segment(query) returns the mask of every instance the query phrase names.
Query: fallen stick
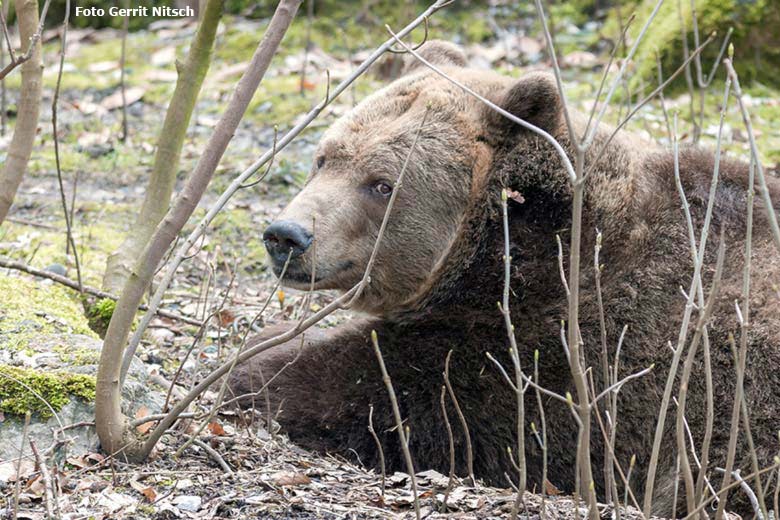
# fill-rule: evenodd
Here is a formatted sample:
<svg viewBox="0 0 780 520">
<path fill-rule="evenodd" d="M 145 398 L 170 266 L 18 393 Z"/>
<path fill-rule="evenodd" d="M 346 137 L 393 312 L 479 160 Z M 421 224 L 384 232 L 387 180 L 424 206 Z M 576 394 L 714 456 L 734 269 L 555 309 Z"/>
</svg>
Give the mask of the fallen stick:
<svg viewBox="0 0 780 520">
<path fill-rule="evenodd" d="M 69 278 L 47 271 L 38 269 L 22 262 L 15 261 L 4 256 L 0 256 L 0 267 L 10 269 L 27 273 L 37 277 L 51 280 L 75 290 L 79 291 L 79 286 L 78 282 Z M 203 323 L 195 318 L 191 318 L 174 312 L 157 309 L 156 314 L 160 316 L 183 322 L 192 325 L 199 326 Z M 100 298 L 109 299 L 117 301 L 118 297 L 104 291 L 86 285 L 82 287 L 84 292 Z M 148 306 L 144 304 L 140 304 L 138 308 L 144 311 L 148 310 Z"/>
</svg>

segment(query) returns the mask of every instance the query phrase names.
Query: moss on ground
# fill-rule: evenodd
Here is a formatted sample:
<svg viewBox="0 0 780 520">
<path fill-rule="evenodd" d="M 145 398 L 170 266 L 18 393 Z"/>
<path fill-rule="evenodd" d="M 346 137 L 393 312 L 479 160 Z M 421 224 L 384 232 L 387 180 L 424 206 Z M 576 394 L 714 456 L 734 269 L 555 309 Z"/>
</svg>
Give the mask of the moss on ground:
<svg viewBox="0 0 780 520">
<path fill-rule="evenodd" d="M 23 278 L 7 276 L 0 276 L 0 294 L 4 295 L 0 308 L 0 349 L 22 350 L 27 349 L 30 339 L 41 334 L 67 333 L 82 334 L 96 337 L 90 328 L 84 315 L 80 304 L 74 293 L 63 287 L 38 283 Z"/>
<path fill-rule="evenodd" d="M 0 410 L 12 414 L 23 415 L 28 412 L 39 414 L 43 418 L 49 418 L 52 414 L 47 402 L 55 412 L 70 402 L 71 395 L 91 402 L 95 397 L 95 377 L 65 372 L 41 372 L 34 370 L 4 365 L 0 365 Z"/>
<path fill-rule="evenodd" d="M 715 33 L 718 37 L 702 51 L 703 75 L 708 74 L 717 55 L 723 38 L 729 29 L 733 29 L 731 40 L 735 49 L 735 66 L 743 83 L 754 81 L 774 81 L 777 69 L 780 65 L 780 15 L 776 0 L 694 0 L 701 41 L 705 41 L 708 35 Z M 690 0 L 679 0 L 680 10 L 677 1 L 664 2 L 650 27 L 634 58 L 636 72 L 631 85 L 633 89 L 639 86 L 639 77 L 656 85 L 656 52 L 660 54 L 665 74 L 669 75 L 683 63 L 682 27 L 686 27 L 690 50 L 694 49 L 692 30 L 692 13 Z M 637 17 L 628 33 L 632 41 L 636 38 L 657 3 L 657 0 L 642 0 L 632 2 L 622 8 L 624 20 L 633 9 Z M 613 12 L 611 21 L 605 27 L 604 34 L 615 35 L 619 34 L 616 16 Z M 685 84 L 682 77 L 675 84 L 679 87 Z M 696 73 L 694 68 L 694 82 Z"/>
<path fill-rule="evenodd" d="M 63 345 L 58 345 L 52 349 L 58 356 L 59 359 L 64 363 L 75 366 L 97 365 L 99 361 L 100 353 L 98 350 L 90 348 L 69 346 Z"/>
<path fill-rule="evenodd" d="M 77 244 L 83 244 L 79 249 L 83 282 L 88 285 L 100 286 L 107 256 L 121 244 L 125 227 L 132 223 L 133 214 L 128 205 L 116 204 L 101 205 L 94 207 L 87 203 L 81 203 L 74 228 L 74 234 Z M 29 263 L 35 267 L 42 268 L 57 263 L 67 266 L 69 277 L 76 278 L 75 268 L 65 253 L 65 245 L 66 237 L 64 219 L 59 219 L 47 222 L 57 229 L 33 228 L 12 222 L 4 222 L 0 232 L 0 254 L 15 258 L 20 258 L 19 247 L 23 248 L 32 259 Z M 34 256 L 29 254 L 35 250 Z"/>
<path fill-rule="evenodd" d="M 108 298 L 104 298 L 98 300 L 88 307 L 87 311 L 87 315 L 89 322 L 91 328 L 97 332 L 102 338 L 107 330 L 107 329 L 116 306 L 116 301 Z"/>
</svg>

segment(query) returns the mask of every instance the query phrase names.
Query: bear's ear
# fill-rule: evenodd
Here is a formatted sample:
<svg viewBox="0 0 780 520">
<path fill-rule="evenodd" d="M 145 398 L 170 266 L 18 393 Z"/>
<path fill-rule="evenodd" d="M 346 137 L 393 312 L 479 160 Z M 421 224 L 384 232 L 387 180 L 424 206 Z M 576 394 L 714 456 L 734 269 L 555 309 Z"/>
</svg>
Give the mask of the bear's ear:
<svg viewBox="0 0 780 520">
<path fill-rule="evenodd" d="M 465 55 L 461 48 L 452 43 L 440 40 L 431 40 L 424 43 L 417 52 L 422 57 L 427 61 L 434 65 L 441 66 L 452 66 L 465 67 L 468 63 Z M 402 76 L 425 67 L 423 63 L 410 54 L 406 59 L 402 72 Z"/>
<path fill-rule="evenodd" d="M 559 123 L 562 111 L 562 105 L 555 80 L 552 74 L 540 72 L 533 72 L 524 76 L 504 91 L 493 97 L 495 103 L 503 109 L 519 118 L 548 132 L 553 132 Z M 518 131 L 523 130 L 523 127 L 489 107 L 483 106 L 484 114 L 489 131 L 494 132 L 499 135 L 512 135 Z"/>
</svg>

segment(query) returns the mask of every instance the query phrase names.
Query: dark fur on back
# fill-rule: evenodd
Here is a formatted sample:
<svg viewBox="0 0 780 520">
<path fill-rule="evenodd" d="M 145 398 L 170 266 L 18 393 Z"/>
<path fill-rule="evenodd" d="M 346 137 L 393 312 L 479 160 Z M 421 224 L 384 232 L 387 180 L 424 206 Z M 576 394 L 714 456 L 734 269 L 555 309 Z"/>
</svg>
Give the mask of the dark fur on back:
<svg viewBox="0 0 780 520">
<path fill-rule="evenodd" d="M 273 381 L 270 394 L 274 404 L 284 403 L 279 420 L 290 437 L 305 447 L 348 454 L 353 449 L 367 466 L 379 463 L 375 446 L 366 428 L 370 405 L 390 471 L 405 469 L 388 397 L 370 343 L 370 331 L 376 330 L 389 373 L 399 397 L 402 414 L 411 432 L 410 448 L 418 469 L 435 468 L 446 474 L 449 462 L 446 430 L 438 407 L 445 358 L 452 349 L 451 379 L 472 433 L 476 475 L 495 485 L 506 485 L 506 475 L 515 475 L 506 448 L 516 450 L 514 394 L 485 354 L 490 353 L 510 368 L 506 331 L 496 305 L 503 289 L 503 240 L 499 193 L 506 186 L 521 193 L 525 202 L 509 201 L 512 263 L 511 309 L 524 368 L 530 374 L 534 350 L 540 350 L 540 385 L 562 394 L 574 390 L 559 336 L 561 321 L 567 318 L 566 297 L 558 274 L 556 233 L 562 238 L 566 259 L 571 219 L 570 186 L 559 159 L 548 142 L 529 132 L 496 128 L 492 166 L 472 183 L 469 204 L 449 249 L 416 296 L 384 318 L 355 319 L 338 329 L 309 333 L 301 358 Z M 588 181 L 584 213 L 580 325 L 586 361 L 600 387 L 600 331 L 593 273 L 593 254 L 597 227 L 603 233 L 602 281 L 608 345 L 611 359 L 622 328 L 628 325 L 619 371 L 622 377 L 655 364 L 652 374 L 623 386 L 619 396 L 616 455 L 624 470 L 635 453 L 638 462 L 631 482 L 639 501 L 662 393 L 672 355 L 667 342 L 676 343 L 685 301 L 678 288 L 688 289 L 693 269 L 687 230 L 675 184 L 673 158 L 669 151 L 652 151 L 638 157 L 620 134 Z M 747 165 L 723 157 L 704 271 L 705 294 L 710 288 L 720 233 L 727 250 L 721 293 L 709 329 L 714 382 L 715 421 L 711 460 L 714 467 L 724 465 L 735 382 L 734 362 L 727 342 L 729 332 L 740 338 L 733 302 L 740 298 L 745 230 Z M 775 435 L 780 426 L 780 318 L 772 283 L 780 282 L 780 265 L 757 197 L 753 252 L 752 318 L 745 389 L 761 466 L 768 465 L 778 449 Z M 547 424 L 550 480 L 565 492 L 573 489 L 577 428 L 567 407 L 543 395 Z M 680 151 L 681 179 L 691 205 L 698 241 L 714 164 L 713 152 L 689 147 Z M 268 378 L 295 356 L 300 341 L 291 341 L 237 368 L 230 382 L 236 396 L 257 388 L 263 383 L 258 366 Z M 706 414 L 701 346 L 691 380 L 686 415 L 698 446 L 701 442 Z M 672 404 L 658 477 L 657 509 L 669 511 L 674 472 L 674 408 Z M 534 437 L 526 432 L 529 488 L 541 488 L 541 452 Z M 593 464 L 598 492 L 603 493 L 603 437 L 594 419 Z M 447 409 L 455 430 L 457 474 L 466 474 L 464 438 L 450 403 Z M 535 394 L 526 394 L 526 424 L 540 423 Z M 539 121 L 553 121 L 550 130 L 567 147 L 566 130 L 557 118 L 548 114 Z M 750 473 L 742 439 L 737 462 L 743 473 Z M 780 200 L 777 182 L 770 180 L 775 200 Z M 254 342 L 274 334 L 270 330 Z"/>
</svg>

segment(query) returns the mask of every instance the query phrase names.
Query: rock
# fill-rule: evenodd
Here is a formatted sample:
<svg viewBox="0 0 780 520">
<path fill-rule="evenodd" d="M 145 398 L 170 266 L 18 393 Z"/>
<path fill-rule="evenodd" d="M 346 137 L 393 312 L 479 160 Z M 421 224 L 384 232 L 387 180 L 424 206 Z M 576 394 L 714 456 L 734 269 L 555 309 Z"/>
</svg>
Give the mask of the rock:
<svg viewBox="0 0 780 520">
<path fill-rule="evenodd" d="M 64 276 L 67 274 L 67 269 L 63 265 L 58 263 L 54 263 L 46 267 L 44 270 L 57 275 Z"/>
<path fill-rule="evenodd" d="M 201 507 L 202 501 L 201 497 L 197 496 L 189 495 L 182 495 L 173 499 L 172 503 L 181 510 L 191 512 L 197 512 Z"/>
<path fill-rule="evenodd" d="M 16 409 L 29 409 L 33 411 L 28 435 L 43 452 L 56 441 L 63 441 L 59 454 L 77 455 L 97 450 L 98 441 L 94 427 L 87 425 L 60 431 L 63 426 L 94 422 L 94 383 L 102 342 L 89 328 L 81 306 L 73 295 L 59 286 L 18 278 L 0 278 L 0 293 L 4 294 L 0 307 L 0 412 L 0 462 L 0 481 L 6 473 L 2 464 L 13 464 L 19 453 L 24 417 L 12 411 Z M 133 359 L 123 391 L 123 412 L 132 418 L 140 407 L 146 407 L 150 413 L 159 413 L 164 402 L 165 390 L 151 383 L 147 367 L 139 359 Z M 43 394 L 51 409 L 34 394 L 10 378 L 22 375 L 25 380 L 37 382 L 38 377 L 42 378 L 38 396 Z M 29 442 L 24 453 L 30 455 Z"/>
</svg>

